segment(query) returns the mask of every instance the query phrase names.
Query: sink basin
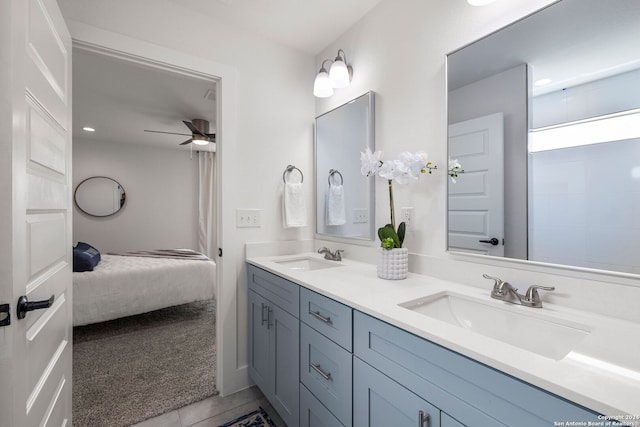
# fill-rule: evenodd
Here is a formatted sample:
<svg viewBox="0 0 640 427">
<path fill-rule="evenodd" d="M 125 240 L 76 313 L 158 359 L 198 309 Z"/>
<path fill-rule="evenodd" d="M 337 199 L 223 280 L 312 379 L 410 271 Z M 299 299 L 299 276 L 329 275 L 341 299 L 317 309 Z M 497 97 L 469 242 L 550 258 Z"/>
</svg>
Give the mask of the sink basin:
<svg viewBox="0 0 640 427">
<path fill-rule="evenodd" d="M 398 304 L 402 307 L 437 320 L 442 321 L 535 353 L 556 360 L 561 360 L 591 332 L 587 326 L 554 317 L 543 312 L 544 309 L 530 308 L 489 300 L 485 302 L 478 299 L 450 292 L 441 292 L 431 296 Z"/>
<path fill-rule="evenodd" d="M 309 257 L 301 257 L 297 258 L 275 261 L 276 263 L 289 268 L 293 270 L 306 271 L 338 267 L 342 265 L 339 262 Z"/>
</svg>

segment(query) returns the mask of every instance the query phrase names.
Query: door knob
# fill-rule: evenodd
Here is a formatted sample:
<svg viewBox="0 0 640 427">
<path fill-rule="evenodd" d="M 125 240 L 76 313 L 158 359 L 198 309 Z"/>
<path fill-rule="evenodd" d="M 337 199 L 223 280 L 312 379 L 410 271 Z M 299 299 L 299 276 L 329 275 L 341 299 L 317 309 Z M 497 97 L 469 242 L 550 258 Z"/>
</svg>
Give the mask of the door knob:
<svg viewBox="0 0 640 427">
<path fill-rule="evenodd" d="M 479 242 L 484 243 L 489 243 L 494 246 L 499 244 L 499 240 L 496 238 L 492 238 L 488 240 L 479 240 Z"/>
<path fill-rule="evenodd" d="M 24 319 L 27 312 L 33 311 L 39 309 L 45 309 L 51 307 L 54 301 L 54 294 L 48 300 L 36 301 L 30 302 L 26 296 L 21 296 L 18 301 L 17 306 L 17 315 L 18 319 Z"/>
</svg>

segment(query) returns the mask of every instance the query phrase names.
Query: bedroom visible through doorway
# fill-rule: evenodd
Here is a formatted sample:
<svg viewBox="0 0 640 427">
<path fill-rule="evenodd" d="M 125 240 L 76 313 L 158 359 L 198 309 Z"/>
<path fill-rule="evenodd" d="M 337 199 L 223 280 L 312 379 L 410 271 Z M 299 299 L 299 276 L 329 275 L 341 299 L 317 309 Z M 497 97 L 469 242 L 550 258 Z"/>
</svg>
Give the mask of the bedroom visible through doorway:
<svg viewBox="0 0 640 427">
<path fill-rule="evenodd" d="M 84 242 L 100 253 L 100 260 L 92 271 L 74 273 L 74 424 L 82 418 L 76 410 L 104 403 L 106 395 L 111 404 L 119 399 L 124 407 L 108 407 L 108 412 L 127 417 L 125 421 L 114 420 L 104 425 L 137 422 L 215 394 L 216 336 L 216 250 L 217 246 L 216 137 L 219 119 L 218 81 L 214 78 L 124 58 L 77 46 L 73 49 L 73 186 L 92 176 L 105 176 L 117 181 L 126 193 L 121 209 L 111 216 L 92 217 L 76 207 L 73 213 L 73 243 Z M 162 404 L 154 408 L 145 401 L 140 390 L 156 393 L 153 400 Z M 184 381 L 189 391 L 176 391 L 177 377 L 187 379 L 192 375 L 193 381 Z M 206 256 L 200 259 L 184 255 L 191 250 Z M 130 385 L 124 389 L 113 389 L 117 385 Z M 111 361 L 99 366 L 98 360 Z M 203 383 L 196 387 L 195 377 Z M 95 376 L 93 384 L 87 374 Z"/>
</svg>

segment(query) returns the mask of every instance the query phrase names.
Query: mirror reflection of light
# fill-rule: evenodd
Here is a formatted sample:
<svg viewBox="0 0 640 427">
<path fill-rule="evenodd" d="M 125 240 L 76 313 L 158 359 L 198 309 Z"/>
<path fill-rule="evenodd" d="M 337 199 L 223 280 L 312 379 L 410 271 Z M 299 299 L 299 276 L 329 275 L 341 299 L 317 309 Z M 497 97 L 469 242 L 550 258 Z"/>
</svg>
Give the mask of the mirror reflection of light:
<svg viewBox="0 0 640 427">
<path fill-rule="evenodd" d="M 640 166 L 636 166 L 631 169 L 631 175 L 633 179 L 640 179 Z"/>
<path fill-rule="evenodd" d="M 534 152 L 573 147 L 615 141 L 631 139 L 640 137 L 640 108 L 620 113 L 616 113 L 593 118 L 536 129 L 529 131 L 528 152 Z"/>
<path fill-rule="evenodd" d="M 535 81 L 534 85 L 538 87 L 546 85 L 552 82 L 552 79 L 548 78 L 545 78 Z"/>
</svg>

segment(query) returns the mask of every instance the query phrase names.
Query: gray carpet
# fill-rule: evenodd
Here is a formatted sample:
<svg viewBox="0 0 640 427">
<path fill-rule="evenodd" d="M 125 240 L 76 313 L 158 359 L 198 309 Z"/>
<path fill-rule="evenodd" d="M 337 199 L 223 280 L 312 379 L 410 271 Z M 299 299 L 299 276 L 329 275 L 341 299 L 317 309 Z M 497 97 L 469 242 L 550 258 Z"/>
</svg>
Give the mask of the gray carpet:
<svg viewBox="0 0 640 427">
<path fill-rule="evenodd" d="M 73 357 L 73 425 L 77 427 L 113 427 L 128 426 L 203 399 L 215 394 L 215 302 L 205 301 L 167 308 L 144 314 L 92 325 L 74 327 Z"/>
</svg>

